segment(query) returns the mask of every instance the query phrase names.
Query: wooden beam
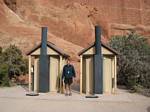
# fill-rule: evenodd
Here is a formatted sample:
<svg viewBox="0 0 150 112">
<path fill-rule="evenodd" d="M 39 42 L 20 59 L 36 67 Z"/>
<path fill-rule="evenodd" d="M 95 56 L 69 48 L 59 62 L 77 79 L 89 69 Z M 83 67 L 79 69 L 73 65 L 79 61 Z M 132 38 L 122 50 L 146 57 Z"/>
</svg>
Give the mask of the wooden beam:
<svg viewBox="0 0 150 112">
<path fill-rule="evenodd" d="M 29 54 L 29 63 L 28 68 L 29 80 L 29 84 L 28 82 L 29 86 L 28 84 L 29 88 L 29 92 L 33 91 L 32 90 L 32 87 L 31 82 L 32 84 L 32 80 L 31 76 L 32 78 L 31 73 L 31 60 L 32 62 L 31 57 Z"/>
<path fill-rule="evenodd" d="M 114 77 L 115 83 L 114 87 L 114 91 L 116 91 L 117 87 L 117 57 L 115 55 L 115 59 L 114 62 L 115 60 L 114 71 L 115 69 Z"/>
<path fill-rule="evenodd" d="M 59 89 L 60 93 L 64 93 L 63 92 L 62 79 L 62 75 L 63 63 L 63 58 L 60 54 L 60 62 L 59 69 L 60 67 L 59 72 L 60 76 L 59 74 L 60 82 L 59 84 L 61 85 L 59 85 L 60 89 L 59 87 L 60 91 Z"/>
<path fill-rule="evenodd" d="M 80 59 L 80 94 L 82 94 L 82 74 L 83 66 L 82 68 L 83 62 L 83 56 L 81 54 Z"/>
<path fill-rule="evenodd" d="M 38 67 L 37 69 L 38 65 L 38 59 L 36 57 L 34 60 L 34 92 L 38 92 Z"/>
<path fill-rule="evenodd" d="M 90 86 L 90 80 L 89 82 L 90 78 L 89 80 L 90 76 L 89 77 L 90 73 L 89 70 L 90 72 L 89 68 L 90 70 L 90 64 L 89 66 L 90 62 L 89 64 L 89 59 L 86 59 L 85 63 L 86 65 L 86 72 L 85 70 L 86 74 L 85 72 L 86 76 L 86 95 L 89 95 L 90 93 L 90 88 L 89 84 Z"/>
</svg>

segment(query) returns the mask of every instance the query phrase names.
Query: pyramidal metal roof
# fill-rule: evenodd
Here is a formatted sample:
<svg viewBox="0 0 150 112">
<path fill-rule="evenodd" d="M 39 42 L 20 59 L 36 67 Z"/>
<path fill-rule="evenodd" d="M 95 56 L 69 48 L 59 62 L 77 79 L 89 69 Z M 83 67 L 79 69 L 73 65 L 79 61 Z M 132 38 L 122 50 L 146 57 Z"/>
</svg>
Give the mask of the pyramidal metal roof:
<svg viewBox="0 0 150 112">
<path fill-rule="evenodd" d="M 59 54 L 65 57 L 71 57 L 69 55 L 55 45 L 54 43 L 47 41 L 47 46 L 54 50 L 55 51 Z M 37 44 L 39 45 L 34 46 L 31 50 L 27 52 L 27 55 L 29 55 L 39 48 L 41 47 L 41 43 Z"/>
<path fill-rule="evenodd" d="M 107 45 L 103 43 L 102 42 L 102 47 L 106 48 L 107 49 L 111 52 L 115 54 L 116 55 L 120 54 L 118 52 Z M 86 52 L 87 51 L 91 48 L 95 46 L 95 43 L 92 44 L 86 48 L 82 50 L 78 53 L 79 56 Z"/>
</svg>

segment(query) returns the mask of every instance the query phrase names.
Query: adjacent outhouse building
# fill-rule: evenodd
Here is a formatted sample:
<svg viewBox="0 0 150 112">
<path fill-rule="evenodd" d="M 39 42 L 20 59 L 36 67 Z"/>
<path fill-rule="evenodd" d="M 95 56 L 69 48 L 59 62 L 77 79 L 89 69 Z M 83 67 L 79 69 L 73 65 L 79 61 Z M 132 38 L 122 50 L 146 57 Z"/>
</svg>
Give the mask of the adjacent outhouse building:
<svg viewBox="0 0 150 112">
<path fill-rule="evenodd" d="M 57 92 L 62 90 L 61 81 L 62 70 L 64 65 L 66 64 L 66 59 L 70 56 L 68 55 L 54 44 L 50 42 L 47 42 L 47 48 L 48 64 L 48 70 L 49 74 L 47 78 L 48 78 L 49 81 L 48 88 L 49 86 L 48 91 L 51 92 Z M 39 74 L 39 62 L 40 58 L 41 42 L 40 44 L 36 46 L 27 53 L 27 54 L 29 58 L 29 91 L 39 92 L 40 79 Z M 42 85 L 43 87 L 45 86 L 43 85 Z"/>
<path fill-rule="evenodd" d="M 102 66 L 103 84 L 103 93 L 114 93 L 116 88 L 116 82 L 117 84 L 116 78 L 117 80 L 116 73 L 117 67 L 116 62 L 117 64 L 117 57 L 116 59 L 117 53 L 117 52 L 111 48 L 106 45 L 102 43 L 101 49 L 102 49 Z M 93 94 L 93 74 L 94 72 L 93 67 L 94 67 L 93 63 L 95 51 L 95 44 L 93 44 L 87 48 L 82 50 L 79 54 L 80 58 L 80 93 L 83 94 Z"/>
<path fill-rule="evenodd" d="M 116 88 L 117 78 L 116 73 L 117 67 L 116 62 L 117 64 L 117 57 L 116 59 L 117 53 L 117 52 L 111 48 L 106 45 L 102 43 L 101 50 L 102 48 L 102 63 L 103 67 L 102 71 L 103 79 L 103 93 L 114 93 Z M 94 65 L 93 63 L 95 51 L 95 44 L 93 44 L 87 48 L 82 50 L 79 54 L 80 58 L 80 93 L 83 94 L 93 94 L 93 84 L 94 78 L 93 80 L 94 70 Z"/>
<path fill-rule="evenodd" d="M 95 43 L 84 49 L 79 53 L 80 59 L 80 93 L 83 94 L 83 93 L 88 95 L 91 94 L 99 94 L 108 93 L 110 94 L 115 92 L 117 81 L 117 76 L 116 71 L 117 73 L 117 67 L 116 62 L 117 64 L 117 59 L 116 57 L 118 53 L 114 50 L 108 46 L 101 42 L 101 29 L 99 26 L 95 26 Z"/>
</svg>

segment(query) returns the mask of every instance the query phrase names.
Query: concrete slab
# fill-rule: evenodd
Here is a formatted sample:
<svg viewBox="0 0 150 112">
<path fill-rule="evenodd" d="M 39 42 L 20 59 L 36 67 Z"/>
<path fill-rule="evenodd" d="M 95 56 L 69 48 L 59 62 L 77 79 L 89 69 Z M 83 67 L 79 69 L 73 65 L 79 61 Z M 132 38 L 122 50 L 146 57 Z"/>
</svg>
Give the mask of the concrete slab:
<svg viewBox="0 0 150 112">
<path fill-rule="evenodd" d="M 49 111 L 56 112 L 64 112 L 68 111 L 75 112 L 105 112 L 135 112 L 147 112 L 150 107 L 150 98 L 141 95 L 128 93 L 127 91 L 123 90 L 118 90 L 118 93 L 114 95 L 99 95 L 99 98 L 92 99 L 86 98 L 85 99 L 85 95 L 80 95 L 77 93 L 73 92 L 73 96 L 65 96 L 64 94 L 44 93 L 40 93 L 39 96 L 26 96 L 27 91 L 23 88 L 20 86 L 15 86 L 17 87 L 5 88 L 0 88 L 0 112 L 42 112 L 51 112 Z"/>
</svg>

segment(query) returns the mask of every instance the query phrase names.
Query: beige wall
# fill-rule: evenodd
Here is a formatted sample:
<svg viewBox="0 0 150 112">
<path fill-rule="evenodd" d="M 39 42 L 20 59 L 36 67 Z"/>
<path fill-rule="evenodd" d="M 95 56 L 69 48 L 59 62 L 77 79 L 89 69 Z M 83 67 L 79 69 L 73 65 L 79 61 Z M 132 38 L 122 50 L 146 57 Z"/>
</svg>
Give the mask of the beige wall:
<svg viewBox="0 0 150 112">
<path fill-rule="evenodd" d="M 87 83 L 87 88 L 88 86 L 87 90 L 87 93 L 93 94 L 93 56 L 92 58 L 91 56 L 87 58 L 86 61 L 86 72 L 87 78 L 86 76 Z"/>
<path fill-rule="evenodd" d="M 83 71 L 82 75 L 83 73 L 82 78 L 82 92 L 88 94 L 92 94 L 93 92 L 93 56 L 85 56 L 83 59 Z"/>
<path fill-rule="evenodd" d="M 63 88 L 64 87 L 60 86 L 61 82 L 62 71 L 63 67 L 66 63 L 66 58 L 65 58 L 61 55 L 56 52 L 56 51 L 49 47 L 47 47 L 47 53 L 49 57 L 49 70 L 50 78 L 49 76 L 50 83 L 49 88 L 50 86 L 50 92 L 57 92 L 59 88 L 61 93 Z M 31 60 L 31 58 L 33 58 L 32 61 L 33 61 L 34 69 L 34 91 L 37 92 L 38 92 L 39 88 L 39 60 L 40 52 L 40 48 L 38 48 L 38 49 L 31 53 L 29 57 L 29 89 L 31 92 L 31 80 L 32 82 L 31 75 L 31 71 L 30 71 L 32 63 Z"/>
<path fill-rule="evenodd" d="M 103 92 L 106 93 L 111 93 L 112 91 L 112 77 L 113 73 L 111 72 L 113 72 L 112 67 L 113 69 L 112 65 L 113 67 L 112 62 L 112 61 L 111 57 L 106 57 L 106 55 L 103 59 Z"/>
<path fill-rule="evenodd" d="M 50 55 L 59 55 L 56 51 L 48 47 L 47 48 L 47 54 Z M 40 55 L 40 48 L 38 48 L 38 49 L 34 51 L 31 55 Z"/>
<path fill-rule="evenodd" d="M 34 62 L 34 92 L 38 92 L 39 90 L 39 58 L 37 57 L 35 57 Z"/>
<path fill-rule="evenodd" d="M 93 55 L 95 52 L 95 48 L 93 47 L 91 48 L 87 51 L 84 53 L 82 54 L 85 55 Z M 113 55 L 113 53 L 107 49 L 103 47 L 102 48 L 102 54 Z"/>
<path fill-rule="evenodd" d="M 60 78 L 62 74 L 62 69 L 64 68 L 62 68 L 65 63 L 66 65 L 66 59 L 59 55 L 49 55 L 49 62 L 50 60 L 49 66 L 50 64 L 49 68 L 50 78 L 49 76 L 50 80 L 50 86 L 49 84 L 50 89 L 50 92 L 57 92 L 60 86 L 61 85 L 59 85 L 61 81 L 60 82 Z M 39 56 L 37 56 L 35 55 L 33 59 L 34 71 L 34 92 L 39 92 Z M 60 64 L 60 60 L 62 60 L 61 62 Z"/>
<path fill-rule="evenodd" d="M 50 89 L 50 92 L 57 92 L 60 82 L 58 81 L 60 81 L 59 78 L 61 77 L 62 71 L 62 67 L 60 71 L 60 69 L 61 65 L 63 68 L 63 66 L 66 62 L 67 61 L 63 58 L 62 57 L 62 62 L 60 66 L 60 57 L 62 56 L 56 55 L 51 55 L 50 57 L 49 55 L 50 66 L 49 64 L 49 68 L 50 78 L 49 76 L 50 80 L 50 86 L 49 84 Z M 39 58 L 36 56 L 35 55 L 34 62 L 34 91 L 37 92 L 38 92 L 39 88 Z"/>
<path fill-rule="evenodd" d="M 49 88 L 50 86 L 50 92 L 57 92 L 58 91 L 59 81 L 59 56 L 50 56 L 50 67 L 49 65 L 50 69 L 49 67 L 50 72 L 49 76 L 50 74 L 50 83 Z"/>
<path fill-rule="evenodd" d="M 109 94 L 114 93 L 114 90 L 115 88 L 112 88 L 112 83 L 114 83 L 114 87 L 116 82 L 115 83 L 116 78 L 115 73 L 116 69 L 115 64 L 115 56 L 111 55 L 104 55 L 103 58 L 103 91 L 104 93 L 108 93 Z M 82 62 L 81 66 L 82 70 L 82 83 L 81 85 L 83 86 L 80 86 L 82 90 L 80 91 L 83 93 L 89 94 L 93 93 L 93 84 L 92 80 L 94 79 L 92 79 L 93 73 L 93 56 L 91 55 L 85 55 L 81 56 L 83 57 L 81 62 Z M 112 82 L 112 78 L 114 78 L 114 82 Z"/>
</svg>

